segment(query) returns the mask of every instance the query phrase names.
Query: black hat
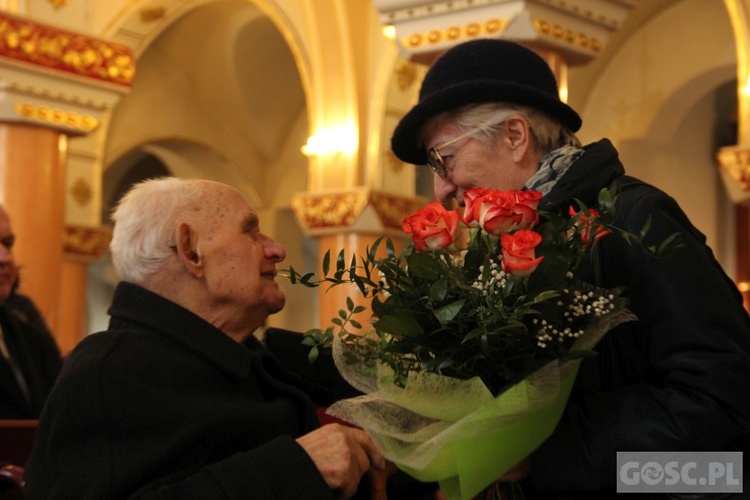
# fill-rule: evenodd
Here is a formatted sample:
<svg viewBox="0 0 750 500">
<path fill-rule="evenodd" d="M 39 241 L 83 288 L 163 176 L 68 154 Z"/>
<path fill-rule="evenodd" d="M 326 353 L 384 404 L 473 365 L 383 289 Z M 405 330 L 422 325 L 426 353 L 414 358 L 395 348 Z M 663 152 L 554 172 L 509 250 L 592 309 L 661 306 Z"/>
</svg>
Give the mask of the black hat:
<svg viewBox="0 0 750 500">
<path fill-rule="evenodd" d="M 557 119 L 574 132 L 581 127 L 581 118 L 573 109 L 559 99 L 557 84 L 554 75 L 544 59 L 531 50 L 517 43 L 498 39 L 480 39 L 457 45 L 438 58 L 426 74 L 421 87 L 418 103 L 401 119 L 394 132 L 391 143 L 394 154 L 403 161 L 414 164 L 427 164 L 425 149 L 420 145 L 418 134 L 421 128 L 429 119 L 443 112 L 468 104 L 494 102 L 508 102 L 526 105 L 540 110 Z"/>
</svg>

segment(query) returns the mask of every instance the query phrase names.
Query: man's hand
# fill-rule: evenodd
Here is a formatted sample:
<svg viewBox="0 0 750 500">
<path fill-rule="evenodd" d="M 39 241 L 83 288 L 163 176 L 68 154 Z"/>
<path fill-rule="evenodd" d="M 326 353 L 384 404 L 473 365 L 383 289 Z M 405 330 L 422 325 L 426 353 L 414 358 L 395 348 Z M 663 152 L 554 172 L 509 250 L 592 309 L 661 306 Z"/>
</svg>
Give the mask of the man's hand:
<svg viewBox="0 0 750 500">
<path fill-rule="evenodd" d="M 354 495 L 362 475 L 372 467 L 377 470 L 383 471 L 386 467 L 386 461 L 369 436 L 362 430 L 331 423 L 300 437 L 296 440 L 308 454 L 331 489 L 338 492 L 342 498 L 349 498 Z"/>
</svg>

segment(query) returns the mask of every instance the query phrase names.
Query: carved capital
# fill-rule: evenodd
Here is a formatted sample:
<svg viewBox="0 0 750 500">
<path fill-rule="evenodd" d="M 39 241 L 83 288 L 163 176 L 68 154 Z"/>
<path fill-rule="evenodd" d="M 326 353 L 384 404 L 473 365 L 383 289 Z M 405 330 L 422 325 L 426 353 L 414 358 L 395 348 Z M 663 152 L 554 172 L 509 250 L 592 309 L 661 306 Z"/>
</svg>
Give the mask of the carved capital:
<svg viewBox="0 0 750 500">
<path fill-rule="evenodd" d="M 107 249 L 111 238 L 111 230 L 107 228 L 103 228 L 67 225 L 64 230 L 64 236 L 63 245 L 64 255 L 67 260 L 82 262 L 93 262 L 99 259 Z"/>
<path fill-rule="evenodd" d="M 310 234 L 319 235 L 342 231 L 383 232 L 401 231 L 401 224 L 404 218 L 425 205 L 425 201 L 364 189 L 343 192 L 321 193 L 306 193 L 295 196 L 292 201 L 292 208 L 302 227 Z"/>
<path fill-rule="evenodd" d="M 718 164 L 725 186 L 730 197 L 736 203 L 743 203 L 750 199 L 750 148 L 738 146 L 728 146 L 720 149 L 716 156 Z"/>
</svg>

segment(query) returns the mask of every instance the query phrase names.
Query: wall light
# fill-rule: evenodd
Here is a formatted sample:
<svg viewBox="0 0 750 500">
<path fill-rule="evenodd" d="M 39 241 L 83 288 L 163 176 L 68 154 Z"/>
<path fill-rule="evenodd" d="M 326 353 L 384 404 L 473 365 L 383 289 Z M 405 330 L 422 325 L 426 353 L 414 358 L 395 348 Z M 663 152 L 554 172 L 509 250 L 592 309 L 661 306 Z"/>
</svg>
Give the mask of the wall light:
<svg viewBox="0 0 750 500">
<path fill-rule="evenodd" d="M 309 157 L 342 154 L 351 154 L 356 151 L 358 143 L 357 139 L 356 128 L 352 125 L 345 125 L 347 126 L 333 127 L 324 129 L 309 137 L 306 144 L 301 147 L 302 153 Z"/>
<path fill-rule="evenodd" d="M 395 40 L 397 35 L 395 26 L 391 24 L 387 24 L 382 27 L 382 34 L 389 40 Z"/>
<path fill-rule="evenodd" d="M 746 96 L 750 95 L 750 78 L 749 76 L 744 86 L 742 86 L 741 91 L 742 94 Z"/>
</svg>

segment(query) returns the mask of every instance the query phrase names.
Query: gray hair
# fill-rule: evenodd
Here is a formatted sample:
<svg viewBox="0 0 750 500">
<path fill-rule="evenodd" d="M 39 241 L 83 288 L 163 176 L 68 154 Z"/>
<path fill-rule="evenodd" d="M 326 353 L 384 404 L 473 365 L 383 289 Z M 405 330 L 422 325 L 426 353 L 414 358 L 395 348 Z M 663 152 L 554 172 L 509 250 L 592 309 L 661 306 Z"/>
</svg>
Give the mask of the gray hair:
<svg viewBox="0 0 750 500">
<path fill-rule="evenodd" d="M 519 114 L 527 120 L 535 149 L 545 154 L 566 145 L 572 145 L 580 147 L 580 142 L 576 135 L 563 124 L 541 111 L 535 108 L 518 104 L 502 102 L 489 102 L 491 103 L 472 104 L 460 107 L 447 112 L 463 132 L 474 131 L 471 135 L 481 141 L 489 148 L 497 136 L 497 132 L 503 123 L 514 114 Z M 426 130 L 435 125 L 439 117 L 435 117 L 423 127 Z"/>
<path fill-rule="evenodd" d="M 165 177 L 143 181 L 134 185 L 120 200 L 112 215 L 114 227 L 110 248 L 115 269 L 124 281 L 140 284 L 149 276 L 158 270 L 172 253 L 174 233 L 179 218 L 199 203 L 204 189 L 204 183 L 172 177 Z"/>
</svg>

